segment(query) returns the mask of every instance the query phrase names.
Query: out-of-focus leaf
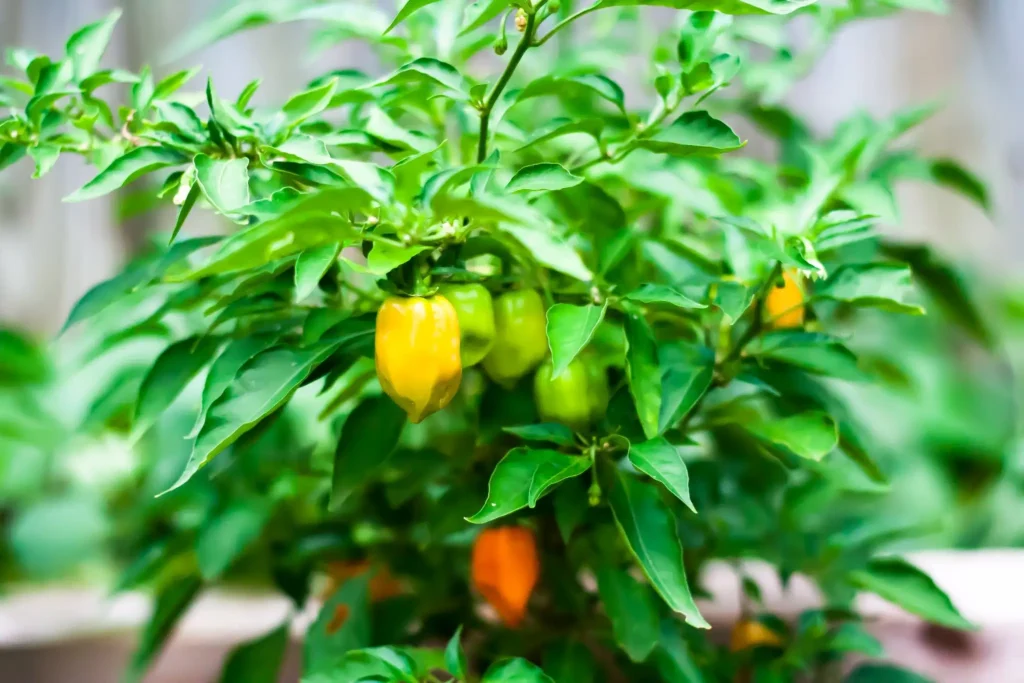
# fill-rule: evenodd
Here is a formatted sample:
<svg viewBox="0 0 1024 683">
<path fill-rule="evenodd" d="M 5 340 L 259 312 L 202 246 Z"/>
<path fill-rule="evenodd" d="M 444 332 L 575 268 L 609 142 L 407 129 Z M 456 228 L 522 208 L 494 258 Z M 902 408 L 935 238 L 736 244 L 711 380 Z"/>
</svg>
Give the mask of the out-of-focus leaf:
<svg viewBox="0 0 1024 683">
<path fill-rule="evenodd" d="M 876 593 L 885 599 L 931 622 L 954 629 L 973 630 L 977 628 L 960 614 L 944 591 L 938 587 L 930 577 L 921 570 L 900 558 L 888 557 L 870 560 L 866 568 L 850 573 L 850 581 L 860 588 Z"/>
<path fill-rule="evenodd" d="M 636 662 L 644 661 L 650 654 L 658 643 L 660 626 L 658 612 L 647 586 L 638 582 L 626 572 L 612 567 L 603 566 L 597 568 L 595 572 L 602 604 L 611 621 L 616 641 L 629 658 Z"/>
<path fill-rule="evenodd" d="M 258 539 L 269 516 L 269 512 L 266 501 L 259 499 L 243 499 L 235 502 L 221 513 L 209 520 L 199 532 L 196 543 L 196 559 L 201 574 L 206 581 L 217 580 L 251 544 Z"/>
<path fill-rule="evenodd" d="M 132 149 L 112 162 L 95 177 L 78 190 L 67 196 L 63 201 L 70 202 L 77 202 L 96 198 L 114 191 L 146 174 L 159 169 L 184 163 L 187 158 L 180 153 L 166 148 L 151 146 L 144 146 Z"/>
<path fill-rule="evenodd" d="M 275 683 L 278 679 L 289 639 L 289 630 L 287 622 L 268 633 L 255 639 L 241 644 L 231 651 L 225 663 L 219 683 Z"/>
</svg>

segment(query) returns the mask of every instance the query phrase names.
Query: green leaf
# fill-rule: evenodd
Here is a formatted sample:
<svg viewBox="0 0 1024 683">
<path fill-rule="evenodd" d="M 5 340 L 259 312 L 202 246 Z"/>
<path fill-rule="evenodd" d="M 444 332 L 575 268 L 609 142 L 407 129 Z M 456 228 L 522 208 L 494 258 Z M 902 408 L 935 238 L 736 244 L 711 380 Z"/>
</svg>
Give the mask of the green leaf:
<svg viewBox="0 0 1024 683">
<path fill-rule="evenodd" d="M 385 35 L 393 30 L 397 26 L 415 12 L 439 1 L 440 0 L 407 0 L 391 23 L 384 32 Z"/>
<path fill-rule="evenodd" d="M 597 142 L 600 138 L 600 134 L 604 127 L 604 121 L 600 119 L 585 119 L 581 121 L 560 119 L 551 126 L 546 128 L 530 139 L 515 151 L 522 152 L 529 148 L 558 138 L 567 135 L 578 133 L 587 134 Z"/>
<path fill-rule="evenodd" d="M 366 399 L 353 410 L 346 420 L 340 436 L 335 454 L 332 481 L 331 508 L 338 509 L 353 491 L 364 484 L 387 460 L 396 448 L 406 421 L 406 413 L 386 395 L 378 395 Z"/>
<path fill-rule="evenodd" d="M 593 275 L 584 263 L 578 252 L 564 239 L 546 230 L 542 230 L 505 223 L 500 226 L 501 230 L 511 235 L 526 248 L 537 262 L 552 269 L 585 282 L 592 280 Z"/>
<path fill-rule="evenodd" d="M 369 646 L 371 639 L 371 622 L 369 606 L 369 583 L 371 576 L 367 573 L 347 581 L 331 596 L 324 602 L 314 623 L 308 630 L 304 644 L 303 655 L 304 677 L 321 672 L 338 674 L 347 669 L 345 665 L 360 664 L 354 671 L 345 671 L 351 675 L 346 678 L 323 678 L 324 681 L 348 680 L 352 681 L 365 680 L 362 674 L 369 672 L 377 672 L 384 676 L 389 676 L 393 667 L 378 658 L 350 651 Z M 390 676 L 382 680 L 393 680 Z M 355 657 L 354 663 L 349 657 Z"/>
<path fill-rule="evenodd" d="M 860 306 L 868 306 L 899 313 L 924 314 L 924 309 L 912 302 L 914 291 L 911 269 L 904 264 L 886 263 L 874 263 L 872 264 L 853 264 L 842 266 L 816 287 L 814 293 L 815 297 L 838 300 Z"/>
<path fill-rule="evenodd" d="M 202 191 L 200 186 L 194 181 L 181 205 L 171 234 L 168 243 L 172 244 L 179 233 Z"/>
<path fill-rule="evenodd" d="M 504 427 L 503 431 L 507 432 L 527 441 L 548 442 L 561 446 L 570 447 L 575 444 L 574 434 L 570 428 L 558 423 L 543 423 L 539 424 L 516 427 Z"/>
<path fill-rule="evenodd" d="M 617 524 L 632 553 L 636 557 L 652 585 L 671 609 L 683 615 L 687 623 L 697 628 L 711 628 L 698 611 L 690 592 L 683 562 L 682 548 L 676 531 L 676 520 L 655 489 L 624 472 L 616 470 L 608 499 Z"/>
<path fill-rule="evenodd" d="M 75 80 L 81 80 L 95 72 L 111 38 L 116 23 L 121 15 L 121 9 L 115 9 L 103 19 L 83 27 L 74 33 L 68 40 L 66 44 L 66 53 L 74 68 L 74 76 Z"/>
<path fill-rule="evenodd" d="M 291 98 L 283 105 L 282 112 L 286 131 L 290 131 L 300 124 L 325 110 L 331 101 L 337 83 L 337 79 L 332 79 L 321 86 L 312 88 Z"/>
<path fill-rule="evenodd" d="M 475 0 L 465 8 L 464 12 L 463 23 L 459 35 L 464 35 L 480 27 L 494 19 L 504 10 L 509 6 L 508 0 Z"/>
<path fill-rule="evenodd" d="M 904 669 L 892 665 L 876 664 L 861 664 L 844 679 L 844 683 L 935 683 L 933 680 Z"/>
<path fill-rule="evenodd" d="M 662 403 L 661 380 L 662 371 L 659 365 L 657 348 L 651 328 L 642 315 L 634 311 L 628 311 L 625 323 L 626 351 L 625 359 L 626 375 L 628 383 L 644 433 L 650 439 L 658 435 Z"/>
<path fill-rule="evenodd" d="M 691 347 L 683 345 L 664 345 L 659 350 L 659 360 L 662 370 L 661 386 L 662 398 L 659 420 L 659 435 L 675 425 L 689 413 L 710 387 L 714 376 L 714 353 L 709 349 L 702 347 Z"/>
<path fill-rule="evenodd" d="M 607 308 L 607 302 L 602 306 L 591 305 L 581 306 L 559 303 L 550 307 L 547 313 L 547 337 L 553 365 L 551 379 L 559 377 L 581 351 L 586 347 L 604 318 Z"/>
<path fill-rule="evenodd" d="M 176 489 L 188 481 L 201 467 L 286 402 L 314 368 L 336 350 L 338 344 L 322 343 L 307 349 L 284 347 L 272 348 L 257 355 L 246 364 L 228 389 L 211 405 L 204 423 L 193 445 L 192 453 L 180 478 L 168 491 Z M 363 334 L 373 334 L 368 330 Z"/>
<path fill-rule="evenodd" d="M 64 202 L 77 202 L 100 197 L 116 190 L 130 183 L 143 175 L 159 169 L 184 163 L 188 159 L 180 153 L 166 148 L 151 146 L 136 147 L 114 160 L 81 188 L 64 198 Z"/>
<path fill-rule="evenodd" d="M 544 652 L 543 659 L 543 668 L 555 683 L 596 683 L 598 675 L 599 667 L 590 650 L 583 644 L 574 640 L 561 640 L 547 647 Z"/>
<path fill-rule="evenodd" d="M 155 85 L 152 97 L 152 100 L 165 99 L 176 92 L 201 71 L 201 67 L 195 67 L 191 69 L 182 70 L 169 75 L 162 79 Z"/>
<path fill-rule="evenodd" d="M 336 262 L 342 246 L 340 242 L 335 244 L 329 244 L 302 251 L 295 262 L 295 301 L 302 301 L 311 295 L 317 288 L 320 281 L 332 264 Z"/>
<path fill-rule="evenodd" d="M 665 683 L 707 683 L 700 668 L 695 661 L 686 641 L 678 632 L 678 624 L 674 621 L 663 621 L 661 639 L 659 645 L 652 658 L 654 664 Z"/>
<path fill-rule="evenodd" d="M 518 94 L 516 102 L 540 96 L 554 95 L 559 96 L 570 96 L 581 91 L 594 94 L 612 103 L 621 111 L 625 112 L 624 94 L 622 88 L 616 83 L 607 77 L 599 74 L 585 74 L 572 76 L 543 76 L 532 81 Z"/>
<path fill-rule="evenodd" d="M 204 154 L 198 154 L 194 160 L 196 171 L 196 182 L 209 202 L 220 214 L 232 214 L 250 203 L 248 164 L 248 158 L 232 159 L 213 159 Z"/>
<path fill-rule="evenodd" d="M 35 163 L 35 169 L 32 176 L 35 179 L 41 178 L 51 170 L 59 157 L 60 153 L 60 147 L 55 145 L 42 144 L 28 148 L 28 153 Z"/>
<path fill-rule="evenodd" d="M 219 578 L 242 554 L 251 545 L 259 538 L 269 516 L 266 502 L 262 499 L 237 500 L 221 513 L 207 522 L 200 530 L 196 542 L 196 560 L 201 574 L 206 581 L 213 581 Z"/>
<path fill-rule="evenodd" d="M 624 297 L 632 301 L 650 304 L 666 304 L 685 309 L 697 309 L 706 308 L 707 306 L 691 299 L 672 287 L 654 284 L 644 284 Z"/>
<path fill-rule="evenodd" d="M 421 57 L 403 65 L 386 77 L 363 86 L 363 88 L 368 88 L 401 83 L 427 84 L 431 86 L 440 86 L 445 89 L 447 95 L 459 100 L 469 100 L 469 85 L 458 69 L 446 62 L 437 59 L 426 57 Z"/>
<path fill-rule="evenodd" d="M 827 335 L 797 331 L 779 330 L 764 335 L 758 340 L 750 345 L 749 352 L 753 357 L 781 362 L 818 374 L 855 381 L 864 380 L 865 374 L 859 367 L 856 356 L 838 340 Z"/>
<path fill-rule="evenodd" d="M 507 515 L 528 506 L 533 508 L 540 498 L 555 486 L 566 479 L 581 475 L 590 468 L 591 462 L 589 458 L 564 454 L 551 450 L 520 447 L 508 452 L 495 468 L 490 479 L 487 498 L 480 510 L 466 520 L 475 524 L 483 524 Z"/>
<path fill-rule="evenodd" d="M 125 677 L 126 683 L 139 683 L 151 663 L 163 646 L 181 617 L 199 594 L 203 583 L 198 577 L 186 576 L 169 583 L 158 595 L 152 614 L 142 633 Z"/>
<path fill-rule="evenodd" d="M 277 683 L 289 640 L 289 626 L 286 622 L 274 630 L 253 640 L 240 644 L 230 653 L 222 671 L 220 683 Z"/>
<path fill-rule="evenodd" d="M 772 418 L 759 422 L 746 422 L 743 426 L 755 436 L 788 449 L 798 456 L 819 461 L 834 450 L 838 444 L 838 428 L 832 417 L 821 411 L 812 411 L 782 418 Z"/>
<path fill-rule="evenodd" d="M 661 436 L 642 443 L 629 445 L 628 458 L 636 469 L 658 481 L 691 510 L 697 512 L 690 498 L 688 470 L 678 448 Z"/>
<path fill-rule="evenodd" d="M 5 538 L 9 540 L 9 547 L 17 566 L 30 574 L 43 578 L 56 578 L 67 574 L 77 566 L 100 555 L 110 535 L 111 520 L 107 519 L 102 500 L 97 497 L 78 493 L 42 498 L 31 504 L 26 504 L 12 516 L 6 526 Z M 6 427 L 6 412 L 0 426 Z M 10 404 L 0 403 L 6 411 Z"/>
<path fill-rule="evenodd" d="M 940 14 L 946 14 L 949 10 L 949 6 L 947 0 L 879 0 L 884 4 L 892 7 L 909 10 L 924 11 Z"/>
<path fill-rule="evenodd" d="M 635 5 L 652 6 L 660 6 L 693 11 L 715 11 L 723 13 L 740 15 L 749 14 L 774 14 L 785 15 L 812 4 L 819 0 L 600 0 L 597 4 L 602 7 L 631 6 Z"/>
<path fill-rule="evenodd" d="M 384 275 L 398 267 L 410 261 L 414 256 L 430 248 L 424 245 L 399 246 L 381 242 L 375 242 L 367 258 L 366 267 L 369 272 L 376 275 Z"/>
<path fill-rule="evenodd" d="M 861 625 L 853 622 L 847 622 L 839 625 L 829 637 L 827 647 L 830 652 L 845 653 L 855 653 L 865 655 L 870 658 L 880 658 L 884 656 L 884 649 L 880 642 Z"/>
<path fill-rule="evenodd" d="M 449 641 L 445 649 L 445 662 L 448 672 L 453 675 L 457 679 L 466 680 L 468 675 L 468 665 L 466 655 L 460 641 L 463 627 L 460 625 L 453 636 Z"/>
<path fill-rule="evenodd" d="M 615 568 L 605 566 L 599 567 L 595 571 L 600 599 L 607 615 L 611 621 L 616 642 L 633 662 L 641 662 L 647 659 L 659 641 L 660 627 L 658 611 L 647 586 L 638 582 L 626 572 Z"/>
<path fill-rule="evenodd" d="M 210 337 L 192 337 L 171 344 L 159 355 L 147 372 L 141 384 L 136 404 L 134 429 L 137 434 L 143 432 L 162 415 L 189 383 L 218 351 L 219 339 Z"/>
<path fill-rule="evenodd" d="M 198 435 L 205 421 L 209 409 L 213 402 L 223 394 L 235 379 L 242 366 L 259 353 L 266 350 L 275 343 L 275 337 L 263 335 L 251 335 L 230 341 L 212 364 L 204 385 L 199 413 L 192 429 L 186 438 L 193 439 Z"/>
<path fill-rule="evenodd" d="M 508 182 L 505 189 L 508 192 L 539 191 L 554 191 L 576 186 L 584 181 L 583 177 L 574 175 L 558 163 L 543 162 L 521 168 Z"/>
<path fill-rule="evenodd" d="M 944 591 L 938 587 L 928 575 L 903 559 L 895 557 L 871 559 L 865 569 L 852 572 L 849 578 L 852 583 L 862 589 L 872 592 L 914 614 L 936 624 L 956 629 L 973 630 L 977 628 L 960 614 Z"/>
<path fill-rule="evenodd" d="M 744 144 L 728 125 L 712 116 L 705 111 L 695 111 L 685 113 L 669 126 L 656 132 L 653 136 L 644 138 L 638 141 L 638 147 L 657 153 L 662 153 L 680 157 L 716 155 L 741 148 Z"/>
<path fill-rule="evenodd" d="M 174 281 L 192 280 L 214 275 L 261 268 L 271 262 L 314 247 L 341 242 L 345 244 L 358 242 L 358 233 L 347 216 L 348 212 L 358 212 L 371 207 L 370 197 L 359 188 L 332 188 L 300 197 L 298 202 L 275 217 L 239 231 L 223 242 L 204 264 L 194 269 L 169 275 L 167 279 Z"/>
<path fill-rule="evenodd" d="M 208 78 L 206 90 L 207 102 L 214 122 L 230 135 L 236 137 L 244 137 L 253 131 L 252 123 L 230 103 L 223 100 L 216 94 L 212 84 L 212 79 Z"/>
<path fill-rule="evenodd" d="M 490 666 L 479 683 L 554 683 L 551 678 L 535 665 L 524 659 L 516 658 L 499 660 Z"/>
</svg>

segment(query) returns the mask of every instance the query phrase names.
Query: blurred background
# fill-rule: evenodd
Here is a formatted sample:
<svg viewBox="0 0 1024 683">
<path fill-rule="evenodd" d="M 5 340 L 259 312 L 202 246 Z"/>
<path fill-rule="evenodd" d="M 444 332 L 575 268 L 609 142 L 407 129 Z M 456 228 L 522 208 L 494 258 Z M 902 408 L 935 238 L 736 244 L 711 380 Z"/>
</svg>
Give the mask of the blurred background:
<svg viewBox="0 0 1024 683">
<path fill-rule="evenodd" d="M 928 156 L 957 158 L 989 184 L 991 211 L 933 186 L 908 184 L 900 189 L 900 214 L 885 226 L 892 236 L 930 244 L 953 265 L 989 336 L 987 344 L 965 330 L 963 311 L 937 309 L 926 318 L 865 317 L 853 333 L 854 347 L 867 357 L 884 352 L 900 360 L 877 369 L 890 379 L 883 388 L 846 387 L 859 418 L 873 428 L 873 452 L 893 479 L 893 495 L 865 504 L 865 513 L 894 527 L 915 526 L 921 532 L 904 544 L 907 550 L 1010 548 L 1024 547 L 1024 451 L 1017 431 L 1020 388 L 1016 370 L 1024 359 L 1024 293 L 1018 264 L 1024 256 L 1024 92 L 1024 3 L 1019 0 L 953 0 L 949 16 L 907 12 L 892 18 L 859 22 L 842 32 L 814 70 L 785 99 L 822 134 L 859 109 L 881 118 L 908 105 L 936 101 L 945 108 L 913 133 L 913 142 Z M 117 544 L 125 524 L 109 515 L 124 481 L 139 470 L 143 452 L 161 438 L 178 443 L 190 424 L 172 425 L 146 443 L 136 444 L 126 435 L 101 429 L 119 399 L 136 391 L 139 383 L 111 381 L 133 355 L 152 360 L 144 343 L 110 354 L 77 340 L 52 342 L 75 302 L 91 287 L 115 274 L 158 233 L 167 233 L 175 215 L 166 207 L 154 209 L 129 188 L 99 200 L 67 205 L 59 201 L 94 175 L 84 161 L 67 154 L 43 180 L 31 180 L 31 161 L 25 160 L 0 175 L 0 332 L 8 360 L 0 353 L 0 519 L 7 538 L 0 545 L 0 603 L 5 582 L 76 582 L 103 579 L 128 552 Z M 135 70 L 152 63 L 158 77 L 200 63 L 222 92 L 235 93 L 254 78 L 263 78 L 256 104 L 280 103 L 326 69 L 355 66 L 373 72 L 371 54 L 356 42 L 307 50 L 316 28 L 302 23 L 257 28 L 194 51 L 180 41 L 190 30 L 232 3 L 199 0 L 0 0 L 0 51 L 20 45 L 45 53 L 60 52 L 69 33 L 119 6 L 125 11 L 103 63 Z M 192 216 L 187 229 L 194 235 L 222 231 L 212 214 L 202 211 Z M 180 454 L 146 476 L 143 491 L 160 491 L 161 478 L 177 467 Z M 19 613 L 0 610 L 0 639 L 16 630 Z M 640 86 L 620 77 L 632 107 L 640 107 Z M 764 150 L 754 131 L 746 131 L 754 154 Z M 128 603 L 123 621 L 131 624 L 134 607 Z M 292 425 L 299 432 L 317 431 L 317 426 Z M 33 385 L 30 400 L 20 386 Z M 654 11 L 644 21 L 658 22 Z"/>
</svg>

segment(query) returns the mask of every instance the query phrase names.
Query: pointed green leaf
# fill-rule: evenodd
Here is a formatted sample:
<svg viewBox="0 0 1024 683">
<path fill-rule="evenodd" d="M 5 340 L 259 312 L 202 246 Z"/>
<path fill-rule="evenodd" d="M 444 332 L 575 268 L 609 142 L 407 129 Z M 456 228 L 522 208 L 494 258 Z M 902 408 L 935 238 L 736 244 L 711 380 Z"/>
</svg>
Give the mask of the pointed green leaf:
<svg viewBox="0 0 1024 683">
<path fill-rule="evenodd" d="M 480 683 L 554 683 L 551 678 L 535 665 L 524 659 L 515 658 L 500 660 L 491 665 L 485 673 Z"/>
<path fill-rule="evenodd" d="M 915 291 L 910 268 L 903 264 L 884 263 L 854 264 L 842 266 L 834 272 L 824 281 L 815 287 L 814 296 L 841 301 L 860 306 L 868 306 L 894 312 L 917 314 L 924 314 L 924 309 L 913 302 Z"/>
<path fill-rule="evenodd" d="M 367 258 L 366 268 L 368 272 L 377 275 L 385 275 L 396 268 L 406 263 L 418 254 L 430 248 L 422 245 L 398 246 L 383 242 L 375 242 Z"/>
<path fill-rule="evenodd" d="M 221 674 L 220 683 L 277 683 L 289 640 L 289 625 L 286 621 L 284 624 L 264 635 L 239 645 L 229 654 Z"/>
<path fill-rule="evenodd" d="M 565 96 L 582 91 L 591 93 L 614 104 L 620 111 L 625 111 L 624 93 L 619 85 L 607 77 L 599 74 L 584 74 L 572 76 L 543 76 L 532 81 L 518 94 L 517 101 L 548 95 Z"/>
<path fill-rule="evenodd" d="M 642 443 L 630 445 L 628 458 L 636 469 L 658 481 L 691 510 L 697 512 L 690 498 L 688 470 L 678 448 L 662 437 L 659 437 Z"/>
<path fill-rule="evenodd" d="M 640 583 L 625 571 L 606 566 L 595 569 L 600 599 L 605 611 L 611 621 L 616 642 L 633 662 L 641 662 L 646 660 L 658 643 L 660 634 L 659 615 L 648 586 Z"/>
<path fill-rule="evenodd" d="M 184 163 L 188 159 L 178 151 L 152 146 L 136 147 L 114 160 L 81 188 L 64 198 L 64 202 L 77 202 L 100 197 L 116 190 L 130 183 L 143 175 L 159 169 Z"/>
<path fill-rule="evenodd" d="M 783 418 L 770 418 L 760 422 L 746 422 L 743 426 L 755 436 L 786 448 L 801 457 L 819 461 L 834 450 L 838 444 L 838 432 L 836 423 L 830 415 L 819 411 L 811 411 Z"/>
<path fill-rule="evenodd" d="M 483 524 L 507 515 L 525 507 L 534 507 L 538 500 L 561 481 L 584 473 L 590 468 L 591 462 L 589 458 L 564 454 L 551 450 L 521 447 L 510 450 L 494 469 L 490 479 L 487 498 L 481 509 L 466 520 L 475 524 Z"/>
<path fill-rule="evenodd" d="M 153 611 L 142 633 L 124 679 L 126 683 L 139 683 L 151 663 L 159 652 L 181 618 L 198 595 L 202 587 L 200 578 L 188 576 L 169 583 L 157 596 Z"/>
<path fill-rule="evenodd" d="M 391 31 L 411 15 L 419 10 L 436 3 L 440 0 L 407 0 L 391 23 L 384 32 L 385 35 Z"/>
<path fill-rule="evenodd" d="M 978 628 L 962 616 L 942 589 L 925 573 L 913 565 L 898 557 L 887 557 L 871 559 L 865 569 L 850 573 L 850 582 L 865 590 L 872 592 L 914 614 L 934 623 L 954 629 L 973 630 Z"/>
<path fill-rule="evenodd" d="M 607 304 L 600 306 L 593 305 L 581 306 L 559 303 L 554 305 L 547 311 L 547 338 L 552 360 L 551 380 L 557 378 L 586 346 L 603 320 L 607 309 Z"/>
<path fill-rule="evenodd" d="M 526 248 L 537 262 L 552 269 L 585 282 L 592 280 L 593 275 L 584 263 L 578 252 L 564 239 L 543 230 L 505 223 L 500 226 L 501 230 L 510 234 Z"/>
<path fill-rule="evenodd" d="M 589 648 L 579 641 L 566 639 L 555 643 L 546 648 L 543 655 L 543 668 L 555 683 L 595 683 L 598 679 L 599 666 Z"/>
<path fill-rule="evenodd" d="M 563 446 L 569 447 L 575 444 L 574 434 L 570 428 L 564 425 L 556 423 L 543 423 L 518 427 L 504 427 L 503 431 L 507 432 L 527 441 L 548 442 Z"/>
<path fill-rule="evenodd" d="M 405 412 L 386 395 L 378 395 L 366 399 L 351 412 L 344 424 L 335 454 L 332 480 L 331 509 L 338 509 L 353 491 L 364 484 L 387 460 L 396 448 L 407 418 Z"/>
<path fill-rule="evenodd" d="M 641 139 L 638 143 L 639 147 L 658 153 L 662 153 L 680 157 L 693 156 L 716 155 L 742 147 L 743 143 L 727 124 L 714 118 L 705 111 L 694 111 L 685 113 L 669 126 L 656 132 L 653 136 Z"/>
<path fill-rule="evenodd" d="M 225 510 L 211 519 L 200 529 L 196 542 L 196 560 L 201 574 L 206 581 L 213 581 L 219 578 L 242 554 L 250 545 L 258 539 L 269 517 L 267 502 L 261 499 L 242 499 L 234 502 Z"/>
<path fill-rule="evenodd" d="M 136 404 L 134 428 L 137 434 L 145 430 L 159 418 L 198 373 L 213 357 L 219 347 L 219 340 L 212 337 L 192 337 L 170 345 L 159 355 L 143 379 Z"/>
<path fill-rule="evenodd" d="M 383 677 L 369 680 L 394 680 L 390 676 L 392 668 L 380 659 L 351 651 L 369 646 L 371 639 L 371 625 L 369 605 L 369 588 L 370 574 L 366 573 L 347 581 L 331 596 L 324 602 L 313 625 L 308 630 L 303 647 L 303 663 L 304 679 L 318 673 L 331 674 L 351 674 L 342 680 L 367 680 L 362 674 L 377 674 Z M 324 676 L 322 680 L 326 683 L 334 683 L 338 678 Z M 345 665 L 352 665 L 352 671 Z"/>
<path fill-rule="evenodd" d="M 655 489 L 625 472 L 615 470 L 608 500 L 617 524 L 630 549 L 639 562 L 652 585 L 671 609 L 683 615 L 687 623 L 697 628 L 711 628 L 698 611 L 690 592 L 683 562 L 682 548 L 676 529 L 676 520 Z"/>
<path fill-rule="evenodd" d="M 116 23 L 121 15 L 121 9 L 115 9 L 103 19 L 83 27 L 74 33 L 68 40 L 66 44 L 66 53 L 74 67 L 74 76 L 75 80 L 81 80 L 95 72 L 111 38 Z"/>
<path fill-rule="evenodd" d="M 655 304 L 661 303 L 685 309 L 695 309 L 706 308 L 707 306 L 691 299 L 672 287 L 654 284 L 644 284 L 626 296 L 626 299 L 642 303 Z"/>
<path fill-rule="evenodd" d="M 510 179 L 505 188 L 506 192 L 541 191 L 551 191 L 564 189 L 575 186 L 583 182 L 584 178 L 573 174 L 559 164 L 545 162 L 523 167 Z"/>
<path fill-rule="evenodd" d="M 290 130 L 325 110 L 331 101 L 337 83 L 336 79 L 332 79 L 321 86 L 312 88 L 291 98 L 283 105 L 282 110 L 285 121 L 285 129 Z"/>
<path fill-rule="evenodd" d="M 338 257 L 341 250 L 342 244 L 340 243 L 328 244 L 306 250 L 300 253 L 295 265 L 295 301 L 302 301 L 312 294 L 316 289 L 321 279 Z"/>
<path fill-rule="evenodd" d="M 651 328 L 642 315 L 634 311 L 628 311 L 625 323 L 626 349 L 625 363 L 627 380 L 645 435 L 650 439 L 658 435 L 662 398 L 661 385 L 662 381 L 657 349 Z"/>
<path fill-rule="evenodd" d="M 460 625 L 453 636 L 448 643 L 445 650 L 445 663 L 448 671 L 458 679 L 465 680 L 468 675 L 468 669 L 467 658 L 460 641 L 463 627 Z"/>
<path fill-rule="evenodd" d="M 186 438 L 193 439 L 198 435 L 206 419 L 207 413 L 212 403 L 222 395 L 235 379 L 239 371 L 248 361 L 261 352 L 266 350 L 275 343 L 275 337 L 266 335 L 251 335 L 230 341 L 214 361 L 207 375 L 202 393 L 200 409 L 192 429 Z"/>
<path fill-rule="evenodd" d="M 689 413 L 710 387 L 714 376 L 714 352 L 704 347 L 692 347 L 685 345 L 666 344 L 659 349 L 659 362 L 662 368 L 662 377 L 661 381 L 662 401 L 659 419 L 659 433 L 663 433 L 675 425 Z"/>
</svg>

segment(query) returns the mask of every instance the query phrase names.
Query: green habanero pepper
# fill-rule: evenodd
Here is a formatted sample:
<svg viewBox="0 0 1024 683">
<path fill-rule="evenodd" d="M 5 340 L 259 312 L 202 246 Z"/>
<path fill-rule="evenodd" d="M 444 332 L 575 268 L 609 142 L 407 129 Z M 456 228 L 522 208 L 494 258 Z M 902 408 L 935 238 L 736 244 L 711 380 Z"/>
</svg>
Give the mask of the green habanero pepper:
<svg viewBox="0 0 1024 683">
<path fill-rule="evenodd" d="M 589 386 L 588 369 L 585 363 L 579 359 L 574 359 L 558 377 L 552 379 L 552 365 L 548 361 L 537 370 L 534 382 L 534 395 L 538 413 L 542 422 L 555 422 L 563 424 L 577 431 L 584 431 L 590 423 L 593 415 L 593 404 Z"/>
<path fill-rule="evenodd" d="M 610 387 L 605 367 L 589 359 L 584 359 L 588 380 L 588 388 L 590 400 L 591 422 L 597 423 L 606 415 L 610 400 Z"/>
<path fill-rule="evenodd" d="M 454 307 L 458 317 L 461 334 L 461 355 L 463 369 L 477 364 L 490 352 L 496 337 L 494 306 L 490 292 L 482 284 L 449 284 L 441 287 L 440 292 Z"/>
<path fill-rule="evenodd" d="M 527 289 L 511 291 L 501 295 L 494 300 L 496 335 L 495 343 L 490 352 L 483 360 L 483 368 L 492 380 L 507 386 L 532 370 L 543 360 L 548 351 L 546 328 L 546 312 L 543 300 L 537 290 Z"/>
</svg>

